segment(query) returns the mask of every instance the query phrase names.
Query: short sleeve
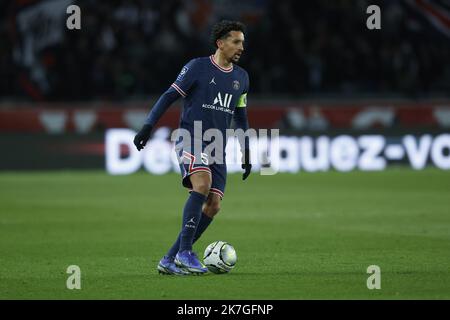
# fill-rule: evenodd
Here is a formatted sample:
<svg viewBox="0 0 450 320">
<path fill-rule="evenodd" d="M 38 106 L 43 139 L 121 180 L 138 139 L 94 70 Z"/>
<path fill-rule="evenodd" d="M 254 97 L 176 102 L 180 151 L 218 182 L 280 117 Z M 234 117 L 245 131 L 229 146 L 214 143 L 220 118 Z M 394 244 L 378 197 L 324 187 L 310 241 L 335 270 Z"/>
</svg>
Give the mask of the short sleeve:
<svg viewBox="0 0 450 320">
<path fill-rule="evenodd" d="M 182 68 L 175 81 L 171 86 L 179 93 L 184 97 L 188 96 L 189 91 L 194 85 L 199 73 L 199 63 L 196 58 L 190 61 Z"/>
</svg>

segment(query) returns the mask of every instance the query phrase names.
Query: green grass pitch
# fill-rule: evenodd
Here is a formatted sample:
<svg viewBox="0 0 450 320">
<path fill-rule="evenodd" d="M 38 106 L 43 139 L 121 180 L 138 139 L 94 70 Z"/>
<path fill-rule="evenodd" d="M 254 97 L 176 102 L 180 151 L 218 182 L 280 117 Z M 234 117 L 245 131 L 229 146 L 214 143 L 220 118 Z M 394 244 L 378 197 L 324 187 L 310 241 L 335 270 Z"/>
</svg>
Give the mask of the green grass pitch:
<svg viewBox="0 0 450 320">
<path fill-rule="evenodd" d="M 161 276 L 156 271 L 156 264 L 172 243 L 181 225 L 181 211 L 188 193 L 181 187 L 179 175 L 153 176 L 143 172 L 128 176 L 109 176 L 99 171 L 0 173 L 0 299 L 450 299 L 450 173 L 433 169 L 418 171 L 398 168 L 382 172 L 320 173 L 280 174 L 273 176 L 261 176 L 255 173 L 243 183 L 240 175 L 230 175 L 221 212 L 194 248 L 200 254 L 211 241 L 222 240 L 230 242 L 237 249 L 238 259 L 236 267 L 230 274 L 181 277 Z M 369 290 L 366 285 L 368 265 L 378 265 L 381 269 L 381 290 Z M 66 289 L 68 265 L 78 265 L 81 269 L 81 290 Z"/>
</svg>

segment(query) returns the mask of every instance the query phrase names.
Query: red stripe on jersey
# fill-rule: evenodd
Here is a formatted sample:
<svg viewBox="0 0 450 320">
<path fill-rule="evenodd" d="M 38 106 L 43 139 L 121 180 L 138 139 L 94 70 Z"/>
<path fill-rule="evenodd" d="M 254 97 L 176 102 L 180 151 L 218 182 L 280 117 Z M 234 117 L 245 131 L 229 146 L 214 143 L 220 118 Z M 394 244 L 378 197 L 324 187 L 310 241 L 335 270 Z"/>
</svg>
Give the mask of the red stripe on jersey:
<svg viewBox="0 0 450 320">
<path fill-rule="evenodd" d="M 222 71 L 224 72 L 228 72 L 226 73 L 233 71 L 233 65 L 228 69 L 223 68 L 218 65 L 214 60 L 213 55 L 211 55 L 210 58 L 211 61 L 213 65 L 214 65 Z"/>
<path fill-rule="evenodd" d="M 174 83 L 170 86 L 172 87 L 176 90 L 184 97 L 188 96 L 187 95 L 181 88 Z"/>
</svg>

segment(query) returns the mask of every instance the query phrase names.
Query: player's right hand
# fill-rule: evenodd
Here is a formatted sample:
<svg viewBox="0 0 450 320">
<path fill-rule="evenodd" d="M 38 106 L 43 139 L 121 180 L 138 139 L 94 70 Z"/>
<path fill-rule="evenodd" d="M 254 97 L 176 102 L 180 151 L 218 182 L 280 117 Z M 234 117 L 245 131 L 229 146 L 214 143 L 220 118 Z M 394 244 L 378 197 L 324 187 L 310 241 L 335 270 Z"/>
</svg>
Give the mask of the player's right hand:
<svg viewBox="0 0 450 320">
<path fill-rule="evenodd" d="M 133 141 L 138 151 L 142 150 L 146 144 L 150 136 L 152 130 L 152 126 L 149 124 L 145 124 L 142 128 L 136 135 Z"/>
</svg>

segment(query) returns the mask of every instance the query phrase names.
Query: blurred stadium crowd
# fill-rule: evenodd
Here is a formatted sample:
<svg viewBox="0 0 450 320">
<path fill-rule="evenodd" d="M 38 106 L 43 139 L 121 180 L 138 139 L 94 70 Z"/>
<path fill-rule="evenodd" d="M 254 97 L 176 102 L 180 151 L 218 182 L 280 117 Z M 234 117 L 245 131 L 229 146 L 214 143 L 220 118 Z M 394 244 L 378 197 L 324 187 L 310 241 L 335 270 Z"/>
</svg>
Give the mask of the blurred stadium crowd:
<svg viewBox="0 0 450 320">
<path fill-rule="evenodd" d="M 291 0 L 211 1 L 206 0 L 168 1 L 159 0 L 69 1 L 81 7 L 81 30 L 68 30 L 64 27 L 67 16 L 65 9 L 57 23 L 62 33 L 59 37 L 53 24 L 38 20 L 21 19 L 20 14 L 45 2 L 51 6 L 54 0 L 34 1 L 15 0 L 0 3 L 0 95 L 3 100 L 71 101 L 140 99 L 163 92 L 175 78 L 182 66 L 192 57 L 209 55 L 214 51 L 209 41 L 210 27 L 220 19 L 238 19 L 247 24 L 246 49 L 241 64 L 251 74 L 251 92 L 256 95 L 302 97 L 314 95 L 334 95 L 349 96 L 373 94 L 396 95 L 410 97 L 447 96 L 450 92 L 450 38 L 430 24 L 423 15 L 406 1 L 322 0 L 308 2 Z M 379 4 L 382 11 L 382 30 L 371 31 L 366 28 L 366 7 L 371 4 Z M 53 40 L 45 39 L 46 46 L 36 44 L 53 34 Z"/>
</svg>

